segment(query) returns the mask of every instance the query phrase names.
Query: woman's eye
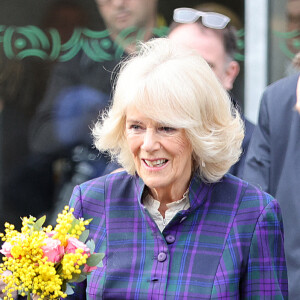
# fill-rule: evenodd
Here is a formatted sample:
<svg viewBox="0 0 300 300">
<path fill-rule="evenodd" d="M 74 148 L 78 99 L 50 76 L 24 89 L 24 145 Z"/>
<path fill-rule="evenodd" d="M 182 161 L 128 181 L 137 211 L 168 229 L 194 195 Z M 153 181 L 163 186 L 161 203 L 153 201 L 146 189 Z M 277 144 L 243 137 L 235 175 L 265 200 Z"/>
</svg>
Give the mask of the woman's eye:
<svg viewBox="0 0 300 300">
<path fill-rule="evenodd" d="M 137 130 L 141 129 L 141 126 L 136 124 L 133 124 L 129 126 L 129 129 Z"/>
<path fill-rule="evenodd" d="M 176 129 L 172 127 L 162 126 L 164 127 L 160 127 L 159 130 L 160 131 L 168 133 L 172 133 L 172 132 L 176 131 Z"/>
</svg>

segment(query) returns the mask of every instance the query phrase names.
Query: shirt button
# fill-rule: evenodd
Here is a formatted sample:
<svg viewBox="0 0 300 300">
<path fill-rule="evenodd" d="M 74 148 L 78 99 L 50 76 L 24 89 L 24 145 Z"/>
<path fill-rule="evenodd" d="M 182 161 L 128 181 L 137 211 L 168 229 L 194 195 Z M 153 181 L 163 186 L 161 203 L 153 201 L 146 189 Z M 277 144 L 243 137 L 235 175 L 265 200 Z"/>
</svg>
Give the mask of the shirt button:
<svg viewBox="0 0 300 300">
<path fill-rule="evenodd" d="M 161 251 L 158 255 L 158 257 L 157 257 L 159 262 L 161 262 L 165 261 L 167 257 L 166 253 L 162 252 Z"/>
<path fill-rule="evenodd" d="M 175 239 L 176 238 L 172 235 L 167 235 L 166 238 L 167 243 L 172 244 L 170 243 L 174 243 Z"/>
</svg>

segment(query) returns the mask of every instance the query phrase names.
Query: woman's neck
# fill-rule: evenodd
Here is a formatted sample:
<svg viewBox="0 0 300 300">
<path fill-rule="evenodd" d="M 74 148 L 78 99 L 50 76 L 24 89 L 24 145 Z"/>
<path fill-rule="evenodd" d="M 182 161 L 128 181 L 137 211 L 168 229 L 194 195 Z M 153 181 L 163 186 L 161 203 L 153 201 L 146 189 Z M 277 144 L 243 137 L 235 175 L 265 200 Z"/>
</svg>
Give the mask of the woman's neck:
<svg viewBox="0 0 300 300">
<path fill-rule="evenodd" d="M 182 199 L 187 191 L 189 186 L 189 183 L 179 189 L 174 188 L 169 190 L 169 189 L 162 188 L 162 189 L 149 188 L 149 191 L 152 197 L 156 200 L 160 202 L 160 206 L 158 210 L 164 218 L 165 217 L 165 213 L 168 208 L 167 205 L 168 204 Z"/>
</svg>

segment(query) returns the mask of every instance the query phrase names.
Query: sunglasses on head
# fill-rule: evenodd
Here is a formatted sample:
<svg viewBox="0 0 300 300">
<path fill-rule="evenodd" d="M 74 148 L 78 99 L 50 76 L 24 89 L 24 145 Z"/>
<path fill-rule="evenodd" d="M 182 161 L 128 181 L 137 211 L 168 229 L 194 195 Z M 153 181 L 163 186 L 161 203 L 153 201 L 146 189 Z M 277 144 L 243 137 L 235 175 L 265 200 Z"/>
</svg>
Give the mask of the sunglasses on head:
<svg viewBox="0 0 300 300">
<path fill-rule="evenodd" d="M 202 24 L 207 27 L 215 29 L 221 29 L 225 28 L 230 21 L 230 18 L 222 14 L 213 12 L 205 12 L 201 11 L 191 8 L 178 8 L 174 10 L 173 15 L 173 20 L 178 23 L 193 23 L 195 22 L 201 17 Z"/>
</svg>

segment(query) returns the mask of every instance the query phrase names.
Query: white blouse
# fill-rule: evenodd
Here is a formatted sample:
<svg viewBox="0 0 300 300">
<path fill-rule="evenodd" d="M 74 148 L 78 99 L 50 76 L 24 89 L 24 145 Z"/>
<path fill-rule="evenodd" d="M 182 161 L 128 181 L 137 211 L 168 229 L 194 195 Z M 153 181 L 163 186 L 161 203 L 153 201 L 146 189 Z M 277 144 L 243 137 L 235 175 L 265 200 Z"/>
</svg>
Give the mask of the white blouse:
<svg viewBox="0 0 300 300">
<path fill-rule="evenodd" d="M 160 206 L 160 201 L 156 200 L 148 193 L 145 197 L 143 201 L 143 205 L 145 206 L 148 211 L 150 215 L 156 223 L 161 232 L 163 231 L 166 226 L 172 219 L 176 214 L 178 212 L 182 210 L 187 210 L 190 206 L 190 204 L 188 194 L 188 189 L 184 194 L 182 199 L 179 200 L 171 203 L 167 204 L 167 209 L 165 213 L 165 218 L 163 218 L 163 217 L 158 210 Z"/>
</svg>

